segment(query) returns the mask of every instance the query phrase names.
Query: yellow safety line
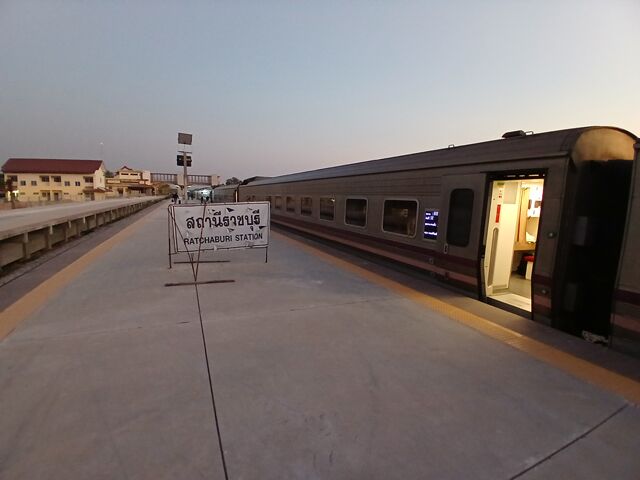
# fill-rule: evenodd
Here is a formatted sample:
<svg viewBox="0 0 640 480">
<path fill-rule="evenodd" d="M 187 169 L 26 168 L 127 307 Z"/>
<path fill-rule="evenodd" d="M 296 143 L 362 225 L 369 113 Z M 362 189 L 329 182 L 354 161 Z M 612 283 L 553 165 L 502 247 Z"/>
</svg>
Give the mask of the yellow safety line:
<svg viewBox="0 0 640 480">
<path fill-rule="evenodd" d="M 50 299 L 79 275 L 93 262 L 127 238 L 144 223 L 149 219 L 146 215 L 95 247 L 63 269 L 46 280 L 12 304 L 0 313 L 0 341 L 4 340 L 21 322 L 44 305 L 44 303 Z"/>
<path fill-rule="evenodd" d="M 336 257 L 310 245 L 283 235 L 276 234 L 281 238 L 338 267 L 360 276 L 373 283 L 381 286 L 415 302 L 429 308 L 492 338 L 507 344 L 540 360 L 585 381 L 616 393 L 633 403 L 640 404 L 640 382 L 611 371 L 497 324 L 485 318 L 452 305 L 426 294 Z"/>
</svg>

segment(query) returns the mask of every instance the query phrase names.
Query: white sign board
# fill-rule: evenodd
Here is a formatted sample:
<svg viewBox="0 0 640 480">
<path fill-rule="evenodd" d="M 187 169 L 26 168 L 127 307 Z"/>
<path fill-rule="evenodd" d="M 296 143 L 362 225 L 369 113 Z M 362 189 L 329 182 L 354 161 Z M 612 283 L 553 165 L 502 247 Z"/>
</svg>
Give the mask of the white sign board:
<svg viewBox="0 0 640 480">
<path fill-rule="evenodd" d="M 196 205 L 170 205 L 170 214 L 173 219 L 173 236 L 175 252 L 193 252 L 209 250 L 267 247 L 269 241 L 270 219 L 270 202 L 247 202 L 245 203 L 231 203 Z"/>
</svg>

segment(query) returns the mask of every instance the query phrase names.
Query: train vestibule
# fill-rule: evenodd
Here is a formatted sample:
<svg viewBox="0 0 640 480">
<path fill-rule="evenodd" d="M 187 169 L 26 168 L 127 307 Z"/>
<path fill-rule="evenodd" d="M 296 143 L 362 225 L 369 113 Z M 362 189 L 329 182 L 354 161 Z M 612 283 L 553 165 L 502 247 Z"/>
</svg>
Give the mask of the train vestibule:
<svg viewBox="0 0 640 480">
<path fill-rule="evenodd" d="M 512 180 L 492 180 L 489 190 L 488 217 L 486 224 L 486 249 L 483 263 L 484 285 L 484 294 L 489 301 L 502 303 L 527 312 L 532 312 L 532 295 L 531 282 L 535 258 L 544 184 L 544 178 L 524 178 Z"/>
</svg>

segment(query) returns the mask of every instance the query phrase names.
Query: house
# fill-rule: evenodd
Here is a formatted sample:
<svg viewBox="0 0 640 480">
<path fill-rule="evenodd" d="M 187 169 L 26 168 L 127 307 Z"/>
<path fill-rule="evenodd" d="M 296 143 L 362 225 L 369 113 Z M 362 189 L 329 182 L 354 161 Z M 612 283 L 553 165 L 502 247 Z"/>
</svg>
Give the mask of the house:
<svg viewBox="0 0 640 480">
<path fill-rule="evenodd" d="M 105 183 L 105 169 L 103 161 L 95 160 L 51 159 L 31 158 L 9 158 L 1 168 L 6 181 L 11 180 L 14 194 L 19 201 L 60 201 L 65 200 L 74 201 L 97 200 L 104 199 L 107 191 Z"/>
<path fill-rule="evenodd" d="M 151 182 L 151 175 L 149 171 L 132 169 L 126 165 L 117 170 L 114 176 L 106 179 L 106 183 L 109 190 L 109 196 L 128 197 L 135 196 L 150 195 L 154 195 L 154 187 Z"/>
</svg>

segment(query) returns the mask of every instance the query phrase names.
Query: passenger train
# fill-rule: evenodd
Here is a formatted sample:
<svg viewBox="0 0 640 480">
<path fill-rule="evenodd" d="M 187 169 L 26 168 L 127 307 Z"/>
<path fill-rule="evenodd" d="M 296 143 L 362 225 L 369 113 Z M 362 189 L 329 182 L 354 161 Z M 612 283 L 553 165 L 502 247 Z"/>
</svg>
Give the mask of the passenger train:
<svg viewBox="0 0 640 480">
<path fill-rule="evenodd" d="M 640 357 L 640 261 L 635 254 L 640 234 L 640 176 L 638 172 L 638 138 L 628 131 L 611 127 L 585 127 L 535 134 L 520 131 L 508 132 L 498 140 L 322 169 L 271 178 L 252 178 L 238 185 L 215 188 L 214 201 L 271 201 L 272 222 L 415 267 L 481 300 L 588 339 L 604 342 Z"/>
</svg>

